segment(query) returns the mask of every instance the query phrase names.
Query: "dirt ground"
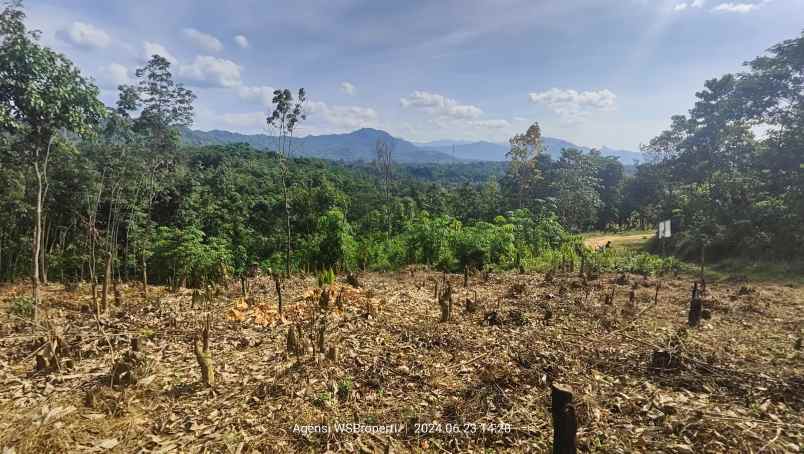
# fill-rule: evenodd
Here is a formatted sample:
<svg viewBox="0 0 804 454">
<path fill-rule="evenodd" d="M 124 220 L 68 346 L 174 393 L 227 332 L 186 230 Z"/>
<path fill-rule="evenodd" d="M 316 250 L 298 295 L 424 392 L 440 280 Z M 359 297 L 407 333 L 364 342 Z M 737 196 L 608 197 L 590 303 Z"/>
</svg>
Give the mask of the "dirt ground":
<svg viewBox="0 0 804 454">
<path fill-rule="evenodd" d="M 604 246 L 610 242 L 613 247 L 624 247 L 626 248 L 638 246 L 644 243 L 655 235 L 651 232 L 642 232 L 644 233 L 632 234 L 605 234 L 586 237 L 584 240 L 584 244 L 588 247 L 594 250 Z"/>
<path fill-rule="evenodd" d="M 339 281 L 332 288 L 334 298 L 323 310 L 314 278 L 295 278 L 285 283 L 285 318 L 277 317 L 274 285 L 266 276 L 253 279 L 251 296 L 245 301 L 234 284 L 206 302 L 191 290 L 152 289 L 150 301 L 143 301 L 136 286 L 120 286 L 118 297 L 100 319 L 91 314 L 91 296 L 87 286 L 71 293 L 54 284 L 45 291 L 50 335 L 6 310 L 12 295 L 28 292 L 24 286 L 0 286 L 0 448 L 5 452 L 467 452 L 547 452 L 551 447 L 550 383 L 568 384 L 574 391 L 578 421 L 578 444 L 580 452 L 723 453 L 745 452 L 796 453 L 804 449 L 804 367 L 800 345 L 804 329 L 804 288 L 730 280 L 708 283 L 704 299 L 705 318 L 697 328 L 686 327 L 692 279 L 666 277 L 658 280 L 639 276 L 602 275 L 586 281 L 575 273 L 554 276 L 505 274 L 472 277 L 466 289 L 461 275 L 448 276 L 453 293 L 452 320 L 442 323 L 434 293 L 439 274 L 414 270 L 405 272 L 361 275 L 359 290 Z M 212 314 L 209 346 L 217 379 L 213 388 L 203 387 L 192 344 L 205 308 Z M 316 313 L 326 313 L 325 349 L 337 348 L 337 358 L 312 353 L 307 321 Z M 288 354 L 288 330 L 303 324 L 301 355 Z M 56 358 L 36 371 L 36 357 L 53 350 Z"/>
</svg>

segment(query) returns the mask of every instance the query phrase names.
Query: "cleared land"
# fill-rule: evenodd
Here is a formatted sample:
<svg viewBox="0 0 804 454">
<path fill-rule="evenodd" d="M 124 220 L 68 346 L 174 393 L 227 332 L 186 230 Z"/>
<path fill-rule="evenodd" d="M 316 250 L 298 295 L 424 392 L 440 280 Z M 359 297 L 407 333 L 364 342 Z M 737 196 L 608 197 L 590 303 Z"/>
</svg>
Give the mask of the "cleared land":
<svg viewBox="0 0 804 454">
<path fill-rule="evenodd" d="M 592 234 L 585 236 L 584 241 L 585 245 L 593 249 L 605 246 L 610 241 L 612 246 L 626 249 L 639 249 L 651 238 L 655 236 L 655 232 L 651 231 L 644 231 L 646 232 L 618 234 L 608 234 L 604 233 L 598 234 Z"/>
<path fill-rule="evenodd" d="M 158 297 L 144 303 L 135 288 L 121 287 L 120 300 L 99 322 L 85 311 L 92 300 L 85 287 L 73 294 L 51 285 L 46 295 L 51 304 L 48 316 L 58 342 L 61 370 L 36 371 L 34 357 L 43 351 L 44 332 L 31 335 L 31 324 L 2 310 L 0 335 L 0 446 L 16 448 L 17 452 L 90 451 L 212 451 L 216 452 L 358 450 L 480 451 L 485 448 L 546 452 L 552 440 L 548 383 L 555 381 L 572 385 L 578 402 L 580 448 L 592 452 L 757 452 L 798 452 L 804 431 L 804 367 L 795 343 L 802 335 L 804 305 L 802 288 L 730 282 L 709 284 L 704 305 L 712 316 L 699 327 L 686 329 L 690 282 L 684 279 L 662 279 L 657 303 L 654 278 L 605 276 L 586 282 L 572 275 L 557 276 L 550 283 L 541 275 L 492 275 L 487 282 L 475 275 L 466 291 L 459 275 L 448 276 L 455 291 L 453 320 L 442 324 L 433 294 L 438 273 L 418 272 L 361 275 L 362 290 L 335 283 L 341 302 L 328 308 L 327 346 L 337 346 L 338 358 L 332 361 L 306 353 L 299 357 L 287 355 L 286 337 L 290 324 L 308 321 L 317 301 L 314 279 L 293 279 L 286 284 L 287 320 L 278 320 L 272 282 L 257 277 L 249 305 L 233 286 L 215 299 L 210 345 L 218 381 L 213 389 L 201 387 L 199 370 L 191 345 L 202 309 L 192 309 L 192 291 L 157 290 Z M 401 426 L 399 434 L 333 433 L 338 422 Z M 128 361 L 135 383 L 110 386 L 112 374 Z M 658 350 L 670 352 L 673 359 L 657 370 L 651 356 Z M 3 287 L 3 301 L 27 288 Z M 475 312 L 466 312 L 466 297 L 480 304 Z M 141 353 L 131 353 L 131 339 L 139 338 Z M 430 433 L 416 433 L 423 423 L 434 423 Z M 330 433 L 303 433 L 328 424 Z M 614 303 L 606 305 L 603 296 L 613 292 Z M 628 293 L 634 288 L 635 305 L 628 304 Z"/>
</svg>

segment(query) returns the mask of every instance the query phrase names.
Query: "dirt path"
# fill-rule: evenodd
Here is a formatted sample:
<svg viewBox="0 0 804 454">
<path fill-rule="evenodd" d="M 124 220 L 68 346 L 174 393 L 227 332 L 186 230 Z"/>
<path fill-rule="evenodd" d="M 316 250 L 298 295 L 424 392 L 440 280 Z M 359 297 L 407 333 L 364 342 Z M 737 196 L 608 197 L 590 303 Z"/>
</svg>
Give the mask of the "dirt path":
<svg viewBox="0 0 804 454">
<path fill-rule="evenodd" d="M 646 241 L 653 235 L 649 232 L 643 232 L 643 233 L 623 235 L 615 234 L 585 238 L 584 242 L 589 248 L 596 249 L 607 244 L 610 240 L 613 246 L 620 246 Z"/>
</svg>

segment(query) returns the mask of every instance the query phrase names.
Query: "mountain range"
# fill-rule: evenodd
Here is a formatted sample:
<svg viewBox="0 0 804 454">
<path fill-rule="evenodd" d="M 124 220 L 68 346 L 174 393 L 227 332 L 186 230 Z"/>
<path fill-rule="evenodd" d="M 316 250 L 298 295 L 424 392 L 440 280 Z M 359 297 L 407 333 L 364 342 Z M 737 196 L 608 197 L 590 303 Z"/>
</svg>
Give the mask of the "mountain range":
<svg viewBox="0 0 804 454">
<path fill-rule="evenodd" d="M 375 147 L 379 139 L 392 145 L 394 161 L 404 163 L 440 163 L 462 161 L 506 161 L 505 153 L 510 149 L 507 144 L 482 141 L 442 140 L 424 143 L 415 143 L 395 137 L 384 131 L 370 128 L 365 128 L 343 134 L 312 135 L 292 139 L 293 154 L 297 156 L 319 158 L 338 161 L 371 161 L 375 159 Z M 266 134 L 243 134 L 220 130 L 205 131 L 185 129 L 182 132 L 182 141 L 187 144 L 196 145 L 219 145 L 235 143 L 246 143 L 254 148 L 263 150 L 276 148 L 277 138 Z M 574 148 L 587 152 L 591 148 L 577 145 L 559 138 L 544 137 L 543 142 L 546 153 L 556 159 L 560 158 L 561 150 L 565 148 Z M 605 156 L 615 156 L 625 165 L 631 165 L 643 160 L 642 153 L 603 147 L 600 152 Z"/>
</svg>

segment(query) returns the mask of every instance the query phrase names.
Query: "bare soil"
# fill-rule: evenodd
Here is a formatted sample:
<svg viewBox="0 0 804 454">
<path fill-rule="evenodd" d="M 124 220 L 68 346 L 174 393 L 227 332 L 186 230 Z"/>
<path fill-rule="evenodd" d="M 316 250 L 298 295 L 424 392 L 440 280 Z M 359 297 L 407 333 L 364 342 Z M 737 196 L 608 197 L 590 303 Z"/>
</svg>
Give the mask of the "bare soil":
<svg viewBox="0 0 804 454">
<path fill-rule="evenodd" d="M 640 233 L 638 234 L 608 234 L 597 236 L 591 236 L 584 239 L 584 244 L 588 247 L 594 250 L 604 246 L 610 242 L 613 247 L 632 247 L 644 243 L 654 235 L 651 233 Z"/>
<path fill-rule="evenodd" d="M 463 276 L 449 275 L 453 296 L 452 320 L 443 323 L 433 287 L 442 275 L 413 269 L 405 272 L 360 275 L 360 290 L 338 282 L 331 293 L 341 297 L 327 306 L 325 349 L 338 348 L 335 360 L 310 351 L 309 327 L 301 334 L 301 355 L 287 353 L 287 330 L 306 324 L 320 308 L 315 278 L 294 278 L 285 283 L 285 318 L 278 318 L 273 283 L 265 276 L 252 280 L 252 297 L 243 300 L 234 282 L 205 307 L 191 290 L 152 289 L 152 299 L 144 302 L 136 286 L 120 285 L 119 299 L 98 319 L 90 312 L 91 297 L 87 286 L 71 293 L 54 284 L 46 289 L 48 331 L 6 311 L 10 297 L 29 291 L 24 285 L 0 288 L 0 448 L 24 452 L 432 452 L 548 452 L 551 446 L 550 383 L 569 384 L 575 394 L 580 452 L 747 452 L 794 453 L 804 449 L 804 364 L 796 344 L 804 334 L 804 288 L 754 283 L 736 279 L 708 284 L 703 306 L 711 316 L 694 329 L 687 326 L 691 279 L 662 277 L 657 300 L 655 277 L 605 275 L 587 280 L 568 274 L 555 276 L 506 274 L 471 277 L 469 289 L 463 287 Z M 206 308 L 212 317 L 209 347 L 215 371 L 215 386 L 203 387 L 192 343 Z M 36 359 L 56 340 L 55 368 L 35 371 Z M 336 430 L 336 424 L 365 424 L 360 434 Z M 388 426 L 394 433 L 367 433 L 366 427 Z M 478 305 L 474 312 L 466 312 L 467 297 Z M 614 292 L 613 304 L 606 304 L 604 295 Z M 664 360 L 657 368 L 655 352 Z"/>
</svg>

